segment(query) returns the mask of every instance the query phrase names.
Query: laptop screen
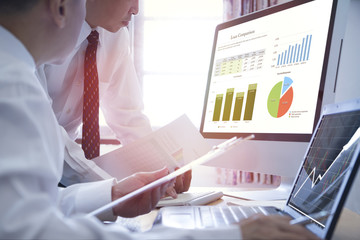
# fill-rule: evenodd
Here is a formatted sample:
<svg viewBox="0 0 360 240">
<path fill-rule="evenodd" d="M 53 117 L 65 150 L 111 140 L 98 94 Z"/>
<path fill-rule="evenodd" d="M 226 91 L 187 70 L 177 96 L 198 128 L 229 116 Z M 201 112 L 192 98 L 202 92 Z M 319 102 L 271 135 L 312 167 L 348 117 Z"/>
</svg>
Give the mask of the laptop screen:
<svg viewBox="0 0 360 240">
<path fill-rule="evenodd" d="M 303 215 L 308 215 L 325 210 L 332 214 L 339 215 L 339 204 L 343 204 L 342 196 L 347 194 L 343 193 L 349 190 L 348 184 L 352 167 L 359 156 L 360 138 L 360 110 L 357 110 L 323 115 L 313 136 L 304 161 L 300 170 L 289 198 L 287 206 L 299 213 Z M 319 228 L 324 230 L 335 226 L 328 226 L 331 222 L 329 218 L 313 222 L 312 227 Z M 333 215 L 330 219 L 336 217 Z"/>
</svg>

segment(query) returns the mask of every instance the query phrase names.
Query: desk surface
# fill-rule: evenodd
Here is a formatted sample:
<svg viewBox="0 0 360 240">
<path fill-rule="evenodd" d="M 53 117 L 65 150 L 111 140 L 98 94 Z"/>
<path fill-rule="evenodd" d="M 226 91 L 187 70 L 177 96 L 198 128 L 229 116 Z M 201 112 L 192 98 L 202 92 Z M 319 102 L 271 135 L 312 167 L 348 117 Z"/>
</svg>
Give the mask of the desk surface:
<svg viewBox="0 0 360 240">
<path fill-rule="evenodd" d="M 360 215 L 348 209 L 344 208 L 340 216 L 340 218 L 335 229 L 332 239 L 336 240 L 355 239 L 359 239 L 360 237 Z"/>
<path fill-rule="evenodd" d="M 334 232 L 332 239 L 335 240 L 346 240 L 359 239 L 360 233 L 360 215 L 351 211 L 348 209 L 344 208 L 340 216 L 340 218 Z M 255 201 L 243 200 L 227 196 L 223 196 L 222 198 L 216 201 L 209 204 L 210 205 L 219 205 L 217 206 L 226 205 L 239 205 L 250 206 L 259 205 L 274 206 L 280 208 L 285 204 L 285 200 L 271 201 Z M 150 229 L 157 215 L 158 211 L 157 209 L 149 213 L 135 218 L 142 232 Z M 127 222 L 122 221 L 120 217 L 118 221 L 125 225 Z"/>
</svg>

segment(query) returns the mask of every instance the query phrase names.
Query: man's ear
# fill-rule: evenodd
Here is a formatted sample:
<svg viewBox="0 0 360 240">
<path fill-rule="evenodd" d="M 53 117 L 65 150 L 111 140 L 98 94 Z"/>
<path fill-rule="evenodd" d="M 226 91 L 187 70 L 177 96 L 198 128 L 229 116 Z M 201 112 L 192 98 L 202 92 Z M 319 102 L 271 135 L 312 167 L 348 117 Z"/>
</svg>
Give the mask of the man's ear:
<svg viewBox="0 0 360 240">
<path fill-rule="evenodd" d="M 66 17 L 65 19 L 66 12 L 67 0 L 49 0 L 49 6 L 50 12 L 53 18 L 56 25 L 60 28 L 61 28 L 65 27 L 66 21 Z"/>
</svg>

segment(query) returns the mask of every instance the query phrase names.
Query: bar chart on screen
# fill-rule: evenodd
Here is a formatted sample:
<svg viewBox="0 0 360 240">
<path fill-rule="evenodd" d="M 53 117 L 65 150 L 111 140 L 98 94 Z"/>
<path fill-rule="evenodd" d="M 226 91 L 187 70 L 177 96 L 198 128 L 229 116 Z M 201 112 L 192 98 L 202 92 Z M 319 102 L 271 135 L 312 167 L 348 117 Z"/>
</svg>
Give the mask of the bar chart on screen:
<svg viewBox="0 0 360 240">
<path fill-rule="evenodd" d="M 235 88 L 227 88 L 226 93 L 224 98 L 224 93 L 217 93 L 215 99 L 215 103 L 213 111 L 213 116 L 212 121 L 239 121 L 241 120 L 248 121 L 252 120 L 255 102 L 257 86 L 257 82 L 253 84 L 249 84 L 246 92 L 246 89 L 235 91 Z M 244 101 L 245 95 L 246 93 L 246 101 Z M 242 113 L 244 113 L 242 119 L 241 117 Z M 233 99 L 235 95 L 235 100 Z"/>
<path fill-rule="evenodd" d="M 297 34 L 283 37 L 279 37 L 275 38 L 274 43 L 273 60 L 272 67 L 276 68 L 289 66 L 301 64 L 305 63 L 311 59 L 311 47 L 313 39 L 312 34 Z"/>
</svg>

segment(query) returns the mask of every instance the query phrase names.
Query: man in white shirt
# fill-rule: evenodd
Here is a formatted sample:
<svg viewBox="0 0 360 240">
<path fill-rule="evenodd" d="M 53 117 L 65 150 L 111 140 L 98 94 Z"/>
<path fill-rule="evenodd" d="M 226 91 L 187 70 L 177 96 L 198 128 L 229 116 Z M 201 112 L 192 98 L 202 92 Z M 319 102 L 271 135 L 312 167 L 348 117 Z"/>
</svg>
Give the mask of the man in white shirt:
<svg viewBox="0 0 360 240">
<path fill-rule="evenodd" d="M 137 77 L 129 48 L 130 44 L 129 33 L 127 27 L 132 15 L 138 14 L 138 0 L 121 1 L 115 0 L 93 0 L 87 2 L 87 11 L 86 20 L 83 25 L 75 48 L 62 65 L 46 65 L 38 70 L 38 74 L 47 89 L 52 102 L 52 106 L 60 125 L 64 127 L 71 140 L 75 140 L 78 136 L 83 117 L 84 62 L 85 50 L 88 44 L 87 37 L 93 29 L 99 33 L 99 43 L 97 49 L 97 68 L 99 79 L 99 91 L 100 107 L 109 126 L 123 145 L 135 140 L 151 132 L 150 120 L 142 113 L 143 106 L 141 85 Z M 66 137 L 67 154 L 65 158 L 64 175 L 60 183 L 68 186 L 75 183 L 106 179 L 111 177 L 92 162 L 85 160 L 77 146 Z M 190 185 L 191 177 L 191 171 L 176 179 L 176 192 L 187 191 Z"/>
<path fill-rule="evenodd" d="M 96 238 L 91 229 L 95 220 L 85 219 L 74 222 L 68 217 L 81 213 L 86 213 L 96 209 L 160 177 L 164 176 L 169 172 L 165 168 L 154 173 L 143 173 L 132 176 L 119 182 L 112 179 L 81 185 L 75 185 L 66 189 L 58 189 L 57 184 L 62 174 L 64 147 L 62 139 L 62 133 L 45 92 L 35 74 L 35 69 L 38 65 L 49 62 L 56 62 L 66 56 L 74 46 L 85 15 L 85 0 L 53 0 L 49 1 L 39 0 L 25 0 L 21 1 L 4 0 L 0 2 L 0 122 L 1 129 L 0 148 L 0 239 L 19 238 L 40 238 L 57 237 L 56 232 L 76 232 L 80 229 L 89 228 L 77 237 L 86 238 Z M 98 217 L 103 220 L 114 220 L 117 215 L 128 217 L 150 212 L 171 183 L 167 183 L 127 202 L 113 208 Z"/>
<path fill-rule="evenodd" d="M 117 183 L 112 179 L 98 182 L 73 185 L 64 189 L 58 189 L 57 184 L 61 176 L 64 156 L 64 146 L 62 133 L 42 85 L 35 74 L 36 66 L 46 63 L 53 63 L 63 59 L 73 47 L 85 14 L 85 0 L 1 0 L 0 5 L 0 122 L 1 129 L 0 146 L 0 239 L 170 239 L 214 239 L 241 238 L 240 227 L 235 225 L 222 229 L 197 230 L 197 231 L 171 229 L 160 227 L 145 233 L 132 233 L 116 224 L 104 224 L 94 217 L 86 217 L 84 214 L 139 187 L 167 174 L 166 168 L 154 173 L 145 173 L 132 176 Z M 242 226 L 244 238 L 269 236 L 275 238 L 310 238 L 313 236 L 301 226 L 290 226 L 287 218 L 281 217 L 276 218 L 261 216 L 245 221 Z M 115 207 L 109 212 L 100 217 L 109 220 L 113 214 L 128 216 L 148 211 L 146 207 L 133 214 L 131 205 L 145 206 L 144 201 L 152 209 L 172 181 Z"/>
</svg>

